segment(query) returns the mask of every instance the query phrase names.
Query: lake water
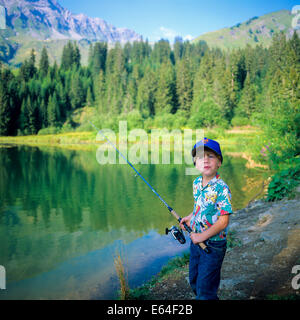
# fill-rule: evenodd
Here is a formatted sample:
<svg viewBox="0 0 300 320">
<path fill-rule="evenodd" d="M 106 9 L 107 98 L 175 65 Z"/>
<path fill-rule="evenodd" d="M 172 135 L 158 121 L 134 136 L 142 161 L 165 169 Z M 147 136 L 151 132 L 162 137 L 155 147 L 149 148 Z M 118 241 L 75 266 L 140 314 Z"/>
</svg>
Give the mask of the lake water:
<svg viewBox="0 0 300 320">
<path fill-rule="evenodd" d="M 188 250 L 189 241 L 183 246 L 173 239 L 171 235 L 165 235 L 165 228 L 176 224 L 175 220 L 156 196 L 128 165 L 101 165 L 97 162 L 95 151 L 75 151 L 56 148 L 30 147 L 0 147 L 0 192 L 1 196 L 0 215 L 0 265 L 4 266 L 6 273 L 6 290 L 0 290 L 0 299 L 117 299 L 119 284 L 114 265 L 114 258 L 120 252 L 128 270 L 129 287 L 133 288 L 140 285 L 159 272 L 161 268 L 169 259 Z M 185 165 L 140 165 L 135 167 L 170 206 L 182 216 L 189 214 L 193 207 L 192 183 L 196 176 L 185 175 Z M 225 153 L 223 166 L 220 171 L 221 176 L 231 188 L 234 210 L 242 208 L 260 190 L 263 174 L 262 169 L 247 169 L 245 159 L 228 157 Z"/>
</svg>

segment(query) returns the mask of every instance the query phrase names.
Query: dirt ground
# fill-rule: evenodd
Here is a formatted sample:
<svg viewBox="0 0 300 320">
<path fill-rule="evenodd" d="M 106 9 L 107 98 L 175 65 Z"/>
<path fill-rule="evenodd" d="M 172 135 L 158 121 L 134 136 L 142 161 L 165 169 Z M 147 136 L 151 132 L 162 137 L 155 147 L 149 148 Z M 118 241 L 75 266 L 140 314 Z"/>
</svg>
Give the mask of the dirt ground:
<svg viewBox="0 0 300 320">
<path fill-rule="evenodd" d="M 300 289 L 293 288 L 292 281 L 296 274 L 292 274 L 292 268 L 296 265 L 300 265 L 300 198 L 293 200 L 287 200 L 271 203 L 267 203 L 261 200 L 255 202 L 246 208 L 231 215 L 230 229 L 235 246 L 228 249 L 223 263 L 219 295 L 220 299 L 224 300 L 273 299 L 300 299 Z M 169 300 L 188 300 L 196 298 L 188 285 L 188 265 L 187 265 L 164 277 L 151 289 L 148 299 Z M 299 278 L 296 282 L 300 285 Z"/>
</svg>

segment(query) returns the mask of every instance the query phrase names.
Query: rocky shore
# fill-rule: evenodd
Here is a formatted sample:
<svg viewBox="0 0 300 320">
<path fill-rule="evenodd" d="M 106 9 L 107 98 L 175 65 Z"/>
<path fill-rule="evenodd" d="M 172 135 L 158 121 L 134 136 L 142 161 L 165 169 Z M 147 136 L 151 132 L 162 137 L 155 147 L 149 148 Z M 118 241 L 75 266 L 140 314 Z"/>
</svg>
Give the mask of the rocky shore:
<svg viewBox="0 0 300 320">
<path fill-rule="evenodd" d="M 254 202 L 244 209 L 237 211 L 231 216 L 230 229 L 232 248 L 228 249 L 223 264 L 219 295 L 220 299 L 224 300 L 245 299 L 300 299 L 300 290 L 293 289 L 292 280 L 296 275 L 292 273 L 292 268 L 296 265 L 300 265 L 300 191 L 298 186 L 296 199 L 290 200 L 284 200 L 272 203 L 259 200 Z M 152 286 L 146 299 L 171 300 L 187 300 L 195 298 L 188 284 L 188 264 L 163 277 Z"/>
</svg>

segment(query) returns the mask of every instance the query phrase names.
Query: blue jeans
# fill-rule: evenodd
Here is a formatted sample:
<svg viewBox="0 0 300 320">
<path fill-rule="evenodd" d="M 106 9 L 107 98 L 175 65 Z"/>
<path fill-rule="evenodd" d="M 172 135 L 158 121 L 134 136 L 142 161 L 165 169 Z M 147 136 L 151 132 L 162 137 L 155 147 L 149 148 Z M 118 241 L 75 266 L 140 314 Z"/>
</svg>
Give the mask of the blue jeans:
<svg viewBox="0 0 300 320">
<path fill-rule="evenodd" d="M 209 254 L 205 252 L 198 245 L 194 245 L 191 241 L 190 250 L 189 277 L 189 281 L 191 286 L 193 290 L 196 295 L 196 299 L 203 300 L 218 300 L 217 292 L 220 282 L 220 273 L 223 260 L 226 252 L 227 244 L 227 240 L 213 241 L 208 240 L 207 245 L 211 251 Z"/>
</svg>

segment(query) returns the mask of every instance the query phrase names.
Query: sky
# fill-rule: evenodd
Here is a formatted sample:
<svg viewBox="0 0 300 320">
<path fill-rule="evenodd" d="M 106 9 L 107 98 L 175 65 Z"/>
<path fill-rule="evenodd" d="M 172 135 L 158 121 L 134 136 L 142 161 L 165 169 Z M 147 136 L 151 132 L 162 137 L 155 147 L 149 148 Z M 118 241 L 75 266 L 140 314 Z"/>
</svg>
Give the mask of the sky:
<svg viewBox="0 0 300 320">
<path fill-rule="evenodd" d="M 143 40 L 157 41 L 162 38 L 167 39 L 172 43 L 174 41 L 174 37 L 179 36 L 186 40 L 191 40 L 207 32 L 214 31 L 226 27 L 230 27 L 240 22 L 243 22 L 255 16 L 260 16 L 265 14 L 283 9 L 292 10 L 293 6 L 300 5 L 300 0 L 295 1 L 285 0 L 255 0 L 251 1 L 235 0 L 220 1 L 212 0 L 107 0 L 56 0 L 60 5 L 69 10 L 74 14 L 83 13 L 90 17 L 97 17 L 102 19 L 118 28 L 126 28 L 131 29 L 143 36 Z"/>
</svg>

